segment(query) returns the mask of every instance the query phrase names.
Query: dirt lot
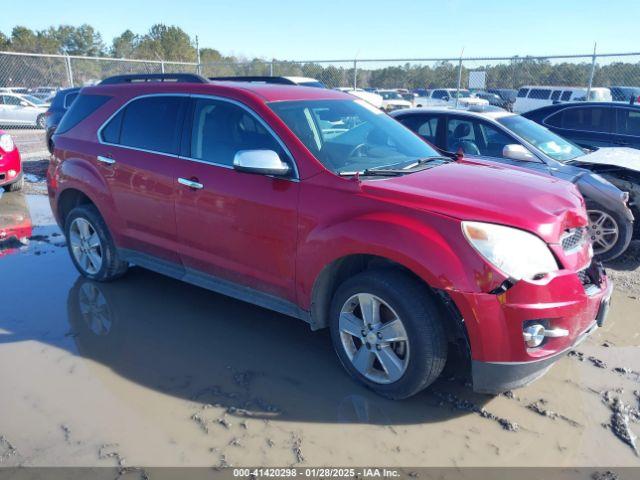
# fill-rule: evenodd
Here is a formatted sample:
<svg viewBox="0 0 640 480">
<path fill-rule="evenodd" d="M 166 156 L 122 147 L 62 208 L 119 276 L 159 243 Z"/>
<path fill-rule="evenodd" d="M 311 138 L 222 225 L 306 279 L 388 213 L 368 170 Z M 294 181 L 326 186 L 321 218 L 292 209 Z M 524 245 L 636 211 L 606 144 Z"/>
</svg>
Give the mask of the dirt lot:
<svg viewBox="0 0 640 480">
<path fill-rule="evenodd" d="M 2 296 L 0 312 L 0 466 L 100 465 L 119 466 L 197 465 L 202 466 L 276 465 L 498 466 L 531 465 L 533 451 L 536 465 L 572 467 L 640 466 L 635 432 L 640 432 L 640 314 L 640 244 L 609 269 L 617 285 L 608 322 L 573 353 L 560 361 L 543 379 L 524 389 L 496 397 L 473 394 L 462 380 L 446 375 L 423 394 L 402 402 L 387 401 L 354 384 L 340 368 L 325 331 L 312 333 L 302 322 L 136 268 L 123 280 L 110 284 L 95 284 L 79 277 L 70 262 L 62 236 L 52 220 L 46 196 L 6 194 L 0 200 L 0 214 L 10 202 L 34 226 L 27 246 L 11 245 L 0 251 L 0 289 Z M 24 168 L 33 175 L 41 175 L 45 162 L 28 162 Z M 42 183 L 28 184 L 28 191 L 42 191 Z"/>
</svg>

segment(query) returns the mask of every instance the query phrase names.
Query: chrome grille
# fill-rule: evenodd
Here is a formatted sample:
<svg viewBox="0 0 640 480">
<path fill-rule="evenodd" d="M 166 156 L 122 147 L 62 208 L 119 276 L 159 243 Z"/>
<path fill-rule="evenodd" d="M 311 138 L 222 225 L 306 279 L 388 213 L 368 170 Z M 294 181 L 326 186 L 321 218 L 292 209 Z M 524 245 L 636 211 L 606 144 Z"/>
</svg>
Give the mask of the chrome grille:
<svg viewBox="0 0 640 480">
<path fill-rule="evenodd" d="M 582 227 L 571 229 L 566 231 L 561 238 L 562 247 L 565 253 L 571 253 L 579 249 L 585 242 L 587 237 L 586 232 L 586 228 Z"/>
</svg>

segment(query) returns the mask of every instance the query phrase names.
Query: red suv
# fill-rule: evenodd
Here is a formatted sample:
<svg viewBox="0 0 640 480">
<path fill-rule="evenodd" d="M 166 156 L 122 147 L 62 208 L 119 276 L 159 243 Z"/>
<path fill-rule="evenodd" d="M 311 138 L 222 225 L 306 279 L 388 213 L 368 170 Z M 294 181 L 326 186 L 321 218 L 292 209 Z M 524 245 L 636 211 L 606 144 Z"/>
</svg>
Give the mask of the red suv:
<svg viewBox="0 0 640 480">
<path fill-rule="evenodd" d="M 612 288 L 602 268 L 592 260 L 592 248 L 584 232 L 587 222 L 584 201 L 572 183 L 496 164 L 443 157 L 408 129 L 368 103 L 337 90 L 209 80 L 191 74 L 114 76 L 95 87 L 84 88 L 58 127 L 53 158 L 47 176 L 52 209 L 67 238 L 72 261 L 84 276 L 101 282 L 118 278 L 133 264 L 301 319 L 315 329 L 330 327 L 333 345 L 345 369 L 355 378 L 386 397 L 406 398 L 429 386 L 442 372 L 449 351 L 461 349 L 468 357 L 475 390 L 494 393 L 523 385 L 542 375 L 554 361 L 598 327 L 606 313 Z"/>
</svg>

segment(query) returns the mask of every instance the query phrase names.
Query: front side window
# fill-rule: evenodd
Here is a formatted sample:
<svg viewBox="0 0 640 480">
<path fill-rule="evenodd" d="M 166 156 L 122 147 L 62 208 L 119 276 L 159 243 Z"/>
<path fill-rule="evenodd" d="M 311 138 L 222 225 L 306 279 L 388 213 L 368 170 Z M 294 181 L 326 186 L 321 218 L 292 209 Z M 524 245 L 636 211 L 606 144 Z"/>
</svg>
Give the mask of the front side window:
<svg viewBox="0 0 640 480">
<path fill-rule="evenodd" d="M 608 132 L 610 129 L 610 114 L 609 109 L 598 107 L 575 107 L 573 108 L 567 108 L 549 117 L 546 122 L 550 125 L 560 128 L 584 131 L 601 132 Z"/>
<path fill-rule="evenodd" d="M 280 158 L 284 161 L 288 160 L 287 156 L 280 144 L 270 132 L 256 118 L 245 109 L 232 103 L 220 100 L 199 98 L 195 101 L 189 157 L 219 165 L 232 166 L 234 157 L 239 150 L 272 150 L 279 154 Z"/>
<path fill-rule="evenodd" d="M 123 111 L 112 119 L 103 131 L 103 141 L 118 139 L 108 143 L 116 143 L 123 146 L 161 153 L 178 154 L 180 137 L 185 110 L 187 105 L 187 97 L 175 96 L 150 96 L 135 100 L 128 104 Z M 73 104 L 69 112 L 73 111 L 83 97 L 82 94 Z M 119 123 L 119 140 L 117 137 L 118 125 Z"/>
<path fill-rule="evenodd" d="M 484 121 L 473 119 L 451 119 L 448 123 L 447 143 L 449 151 L 454 152 L 462 150 L 463 154 L 488 156 L 501 158 L 503 150 L 505 146 L 515 142 L 508 135 Z"/>
<path fill-rule="evenodd" d="M 513 115 L 497 119 L 498 122 L 515 134 L 528 142 L 545 154 L 558 161 L 568 161 L 584 155 L 584 153 L 580 147 L 569 141 L 555 134 L 546 128 L 532 121 L 518 115 Z"/>
<path fill-rule="evenodd" d="M 305 145 L 309 150 L 326 168 L 337 173 L 360 171 L 368 169 L 409 165 L 420 159 L 439 156 L 438 152 L 398 122 L 363 100 L 272 101 L 269 106 Z"/>
<path fill-rule="evenodd" d="M 561 100 L 564 101 L 569 101 L 571 98 L 572 91 L 564 91 L 561 96 Z"/>
<path fill-rule="evenodd" d="M 551 100 L 559 100 L 560 96 L 562 92 L 560 90 L 556 90 L 552 92 L 551 96 Z"/>
</svg>

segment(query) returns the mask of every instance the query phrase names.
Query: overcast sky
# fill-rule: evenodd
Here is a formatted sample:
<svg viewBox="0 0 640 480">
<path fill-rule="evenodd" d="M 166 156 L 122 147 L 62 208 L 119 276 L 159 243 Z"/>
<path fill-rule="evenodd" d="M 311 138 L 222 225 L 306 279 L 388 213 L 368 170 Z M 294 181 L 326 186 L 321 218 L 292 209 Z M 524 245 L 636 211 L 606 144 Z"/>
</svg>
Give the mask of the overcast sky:
<svg viewBox="0 0 640 480">
<path fill-rule="evenodd" d="M 8 35 L 15 25 L 23 25 L 33 29 L 42 29 L 52 25 L 89 23 L 101 32 L 106 44 L 126 29 L 143 34 L 154 22 L 179 26 L 192 36 L 198 35 L 201 47 L 213 47 L 226 54 L 300 60 L 351 58 L 414 58 L 458 56 L 463 46 L 467 56 L 496 56 L 589 53 L 595 40 L 601 53 L 640 51 L 640 0 L 539 0 L 533 1 L 409 0 L 313 0 L 282 1 L 270 0 L 197 1 L 127 0 L 75 0 L 54 2 L 41 0 L 3 0 L 0 18 L 0 30 Z"/>
</svg>

